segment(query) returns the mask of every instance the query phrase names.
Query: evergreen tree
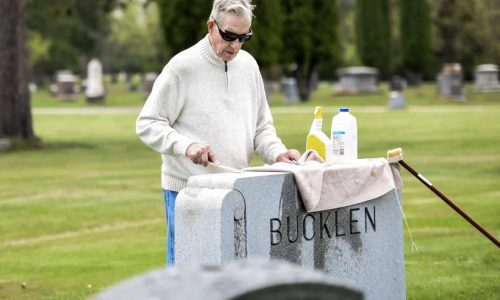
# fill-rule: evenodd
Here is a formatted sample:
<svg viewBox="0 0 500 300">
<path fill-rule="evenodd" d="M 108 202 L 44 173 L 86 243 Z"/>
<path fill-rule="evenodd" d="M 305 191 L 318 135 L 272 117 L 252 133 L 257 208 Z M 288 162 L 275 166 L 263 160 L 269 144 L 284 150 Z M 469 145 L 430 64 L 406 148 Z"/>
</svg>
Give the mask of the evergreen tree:
<svg viewBox="0 0 500 300">
<path fill-rule="evenodd" d="M 284 15 L 281 7 L 280 0 L 254 0 L 252 3 L 257 6 L 254 10 L 254 18 L 252 22 L 252 30 L 254 35 L 249 43 L 244 45 L 244 49 L 250 52 L 255 57 L 258 62 L 260 67 L 265 68 L 278 64 L 280 62 L 281 54 L 283 47 L 283 43 L 282 39 Z"/>
<path fill-rule="evenodd" d="M 108 72 L 116 73 L 122 71 L 129 73 L 159 72 L 163 67 L 166 61 L 165 48 L 162 34 L 159 24 L 159 16 L 157 4 L 152 1 L 146 4 L 136 1 L 128 3 L 125 7 L 115 10 L 110 19 L 111 25 L 111 32 L 105 42 L 102 59 L 104 69 Z"/>
<path fill-rule="evenodd" d="M 160 13 L 160 22 L 166 45 L 170 57 L 187 48 L 193 45 L 207 33 L 207 27 L 206 23 L 212 8 L 213 1 L 207 0 L 194 0 L 190 1 L 176 0 L 157 0 Z M 254 0 L 253 2 L 256 6 L 254 12 L 255 17 L 252 21 L 252 29 L 254 33 L 253 39 L 243 46 L 243 49 L 248 50 L 256 59 L 262 67 L 266 68 L 272 65 L 279 63 L 282 46 L 282 36 L 283 16 L 280 3 L 280 0 Z"/>
<path fill-rule="evenodd" d="M 388 0 L 356 0 L 356 43 L 359 57 L 365 65 L 379 69 L 383 77 L 387 77 L 391 69 L 391 39 L 390 22 Z"/>
<path fill-rule="evenodd" d="M 182 0 L 157 0 L 160 13 L 160 25 L 164 36 L 164 40 L 170 57 L 190 47 L 198 42 L 208 31 L 206 23 L 212 8 L 212 1 L 206 0 L 192 0 L 188 1 Z"/>
<path fill-rule="evenodd" d="M 336 0 L 287 0 L 282 2 L 284 3 L 284 11 L 286 15 L 285 22 L 283 39 L 284 47 L 283 56 L 286 63 L 296 63 L 295 77 L 297 81 L 300 97 L 303 102 L 309 100 L 311 92 L 311 81 L 316 70 L 319 64 L 323 64 L 340 61 L 339 51 L 340 47 L 337 29 L 338 21 Z"/>
<path fill-rule="evenodd" d="M 284 1 L 274 0 L 258 0 L 254 2 L 257 6 L 254 12 L 255 16 L 252 24 L 255 37 L 243 48 L 252 53 L 261 66 L 266 68 L 280 62 L 288 64 L 294 63 L 298 66 L 294 73 L 298 84 L 301 100 L 308 101 L 311 91 L 311 80 L 318 64 L 329 63 L 339 60 L 339 46 L 337 28 L 337 12 L 336 0 L 288 0 Z M 206 23 L 211 7 L 212 1 L 202 0 L 185 1 L 179 0 L 157 0 L 160 11 L 161 24 L 164 34 L 166 45 L 169 49 L 170 56 L 174 55 L 197 42 L 207 32 Z"/>
<path fill-rule="evenodd" d="M 498 63 L 500 59 L 500 37 L 494 34 L 498 27 L 495 21 L 500 10 L 500 6 L 497 1 L 471 0 L 462 1 L 454 0 L 436 0 L 430 2 L 433 13 L 433 23 L 436 29 L 434 33 L 433 50 L 442 63 L 457 62 L 462 64 L 466 77 L 471 78 L 476 65 L 486 63 Z M 442 66 L 437 66 L 438 70 Z"/>
<path fill-rule="evenodd" d="M 34 66 L 35 73 L 50 74 L 61 69 L 71 69 L 75 71 L 85 70 L 85 65 L 88 59 L 93 56 L 100 56 L 103 43 L 109 31 L 108 15 L 116 5 L 126 0 L 88 0 L 84 1 L 70 0 L 53 0 L 49 1 L 35 0 L 27 0 L 27 21 L 29 30 L 37 34 L 45 40 L 49 46 L 46 58 L 38 60 Z"/>
<path fill-rule="evenodd" d="M 429 7 L 426 0 L 400 0 L 400 14 L 401 40 L 403 67 L 408 81 L 410 85 L 419 84 L 422 74 L 426 72 L 431 52 L 430 17 Z"/>
</svg>

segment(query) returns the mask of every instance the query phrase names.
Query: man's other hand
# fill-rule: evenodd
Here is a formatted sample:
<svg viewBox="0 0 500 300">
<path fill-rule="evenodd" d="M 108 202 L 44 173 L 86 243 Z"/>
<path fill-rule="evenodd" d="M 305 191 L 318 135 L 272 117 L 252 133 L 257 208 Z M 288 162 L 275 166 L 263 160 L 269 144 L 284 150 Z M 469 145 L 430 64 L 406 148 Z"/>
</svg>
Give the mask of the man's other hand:
<svg viewBox="0 0 500 300">
<path fill-rule="evenodd" d="M 299 151 L 294 149 L 291 149 L 277 156 L 276 161 L 277 162 L 282 162 L 296 164 L 300 158 L 301 155 Z"/>
</svg>

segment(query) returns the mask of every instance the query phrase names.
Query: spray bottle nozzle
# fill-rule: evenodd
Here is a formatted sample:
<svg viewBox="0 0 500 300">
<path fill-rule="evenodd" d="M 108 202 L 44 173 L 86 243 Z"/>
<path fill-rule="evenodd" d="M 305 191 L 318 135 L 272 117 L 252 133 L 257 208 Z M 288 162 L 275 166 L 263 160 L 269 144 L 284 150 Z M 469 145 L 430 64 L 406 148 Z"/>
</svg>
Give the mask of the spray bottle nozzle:
<svg viewBox="0 0 500 300">
<path fill-rule="evenodd" d="M 323 110 L 321 106 L 316 106 L 314 112 L 315 119 L 322 119 L 322 112 Z"/>
</svg>

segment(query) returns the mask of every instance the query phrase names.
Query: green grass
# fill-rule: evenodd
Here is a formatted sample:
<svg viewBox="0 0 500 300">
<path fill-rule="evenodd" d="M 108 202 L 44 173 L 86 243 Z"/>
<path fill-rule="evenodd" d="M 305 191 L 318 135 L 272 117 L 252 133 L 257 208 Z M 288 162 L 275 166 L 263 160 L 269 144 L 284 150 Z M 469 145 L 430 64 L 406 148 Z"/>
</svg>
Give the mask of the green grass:
<svg viewBox="0 0 500 300">
<path fill-rule="evenodd" d="M 35 130 L 45 143 L 44 148 L 36 150 L 19 150 L 0 154 L 0 299 L 83 299 L 123 279 L 165 265 L 165 236 L 164 213 L 159 179 L 160 157 L 140 143 L 134 132 L 135 115 L 34 115 Z M 360 158 L 385 156 L 386 150 L 400 146 L 405 149 L 405 160 L 434 183 L 441 190 L 497 237 L 500 232 L 500 121 L 500 98 L 498 94 L 485 94 L 486 99 L 469 100 L 482 106 L 472 106 L 471 102 L 461 105 L 422 98 L 422 105 L 434 105 L 431 101 L 438 101 L 439 106 L 424 110 L 389 111 L 353 109 L 358 121 Z M 418 251 L 412 252 L 408 233 L 405 227 L 405 258 L 407 293 L 408 299 L 496 299 L 500 293 L 500 253 L 498 249 L 425 187 L 403 170 L 403 197 L 405 213 Z M 314 104 L 328 105 L 325 110 L 325 129 L 329 127 L 334 110 L 341 105 L 336 99 L 321 98 L 321 89 L 315 95 L 315 100 L 300 112 L 290 113 L 280 107 L 275 110 L 274 116 L 278 133 L 287 145 L 303 151 Z M 351 105 L 386 105 L 385 95 L 354 97 L 360 101 Z M 433 88 L 427 85 L 422 91 L 407 91 L 409 104 L 418 105 L 411 93 L 428 95 Z M 32 103 L 42 103 L 36 97 Z"/>
</svg>

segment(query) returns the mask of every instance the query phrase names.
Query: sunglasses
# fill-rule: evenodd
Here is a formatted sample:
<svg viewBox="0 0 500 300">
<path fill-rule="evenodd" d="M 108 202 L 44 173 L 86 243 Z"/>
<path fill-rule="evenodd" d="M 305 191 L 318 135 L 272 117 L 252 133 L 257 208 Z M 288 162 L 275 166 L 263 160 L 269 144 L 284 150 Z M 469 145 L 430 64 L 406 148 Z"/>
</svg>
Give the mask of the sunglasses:
<svg viewBox="0 0 500 300">
<path fill-rule="evenodd" d="M 250 27 L 250 32 L 246 34 L 238 34 L 231 32 L 222 30 L 215 20 L 214 21 L 223 40 L 230 42 L 231 42 L 237 39 L 241 42 L 245 42 L 249 41 L 252 37 L 253 33 Z"/>
</svg>

